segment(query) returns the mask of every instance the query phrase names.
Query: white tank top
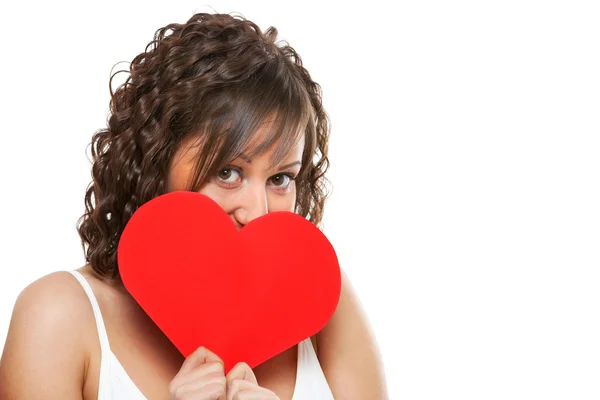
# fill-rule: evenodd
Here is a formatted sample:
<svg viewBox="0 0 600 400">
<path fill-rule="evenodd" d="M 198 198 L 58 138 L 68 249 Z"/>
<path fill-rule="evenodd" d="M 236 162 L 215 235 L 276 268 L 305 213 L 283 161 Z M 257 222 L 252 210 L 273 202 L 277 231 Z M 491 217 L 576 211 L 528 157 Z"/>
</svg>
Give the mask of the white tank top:
<svg viewBox="0 0 600 400">
<path fill-rule="evenodd" d="M 98 396 L 98 400 L 147 400 L 132 380 L 111 350 L 108 338 L 99 306 L 92 290 L 86 279 L 77 271 L 66 271 L 71 273 L 80 283 L 85 291 L 91 303 L 95 318 L 100 342 L 101 356 Z M 335 400 L 320 365 L 310 338 L 308 338 L 298 344 L 296 383 L 292 400 Z"/>
</svg>

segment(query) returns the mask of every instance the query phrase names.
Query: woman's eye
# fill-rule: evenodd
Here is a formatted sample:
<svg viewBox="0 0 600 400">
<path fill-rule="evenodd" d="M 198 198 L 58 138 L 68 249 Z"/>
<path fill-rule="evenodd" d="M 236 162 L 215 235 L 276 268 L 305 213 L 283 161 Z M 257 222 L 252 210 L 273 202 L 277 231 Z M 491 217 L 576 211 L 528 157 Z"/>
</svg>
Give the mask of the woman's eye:
<svg viewBox="0 0 600 400">
<path fill-rule="evenodd" d="M 271 182 L 273 183 L 273 186 L 284 188 L 288 186 L 294 178 L 293 176 L 286 174 L 278 174 L 271 178 Z"/>
<path fill-rule="evenodd" d="M 217 174 L 217 180 L 226 187 L 231 188 L 239 186 L 243 179 L 242 176 L 242 172 L 233 167 L 224 167 L 219 170 Z M 268 183 L 271 186 L 278 189 L 287 191 L 291 187 L 291 183 L 295 180 L 295 176 L 288 173 L 280 173 L 269 178 Z"/>
<path fill-rule="evenodd" d="M 235 170 L 230 168 L 225 168 L 220 170 L 218 174 L 218 178 L 223 181 L 228 183 L 232 183 L 236 181 L 236 179 L 230 180 L 231 176 L 235 178 L 236 174 L 239 176 L 239 172 Z"/>
</svg>

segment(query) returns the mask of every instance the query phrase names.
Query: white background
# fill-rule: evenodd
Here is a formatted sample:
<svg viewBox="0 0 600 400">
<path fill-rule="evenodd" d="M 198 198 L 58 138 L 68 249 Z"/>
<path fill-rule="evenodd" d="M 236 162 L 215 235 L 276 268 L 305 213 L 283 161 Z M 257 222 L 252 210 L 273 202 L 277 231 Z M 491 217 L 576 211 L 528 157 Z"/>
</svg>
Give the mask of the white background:
<svg viewBox="0 0 600 400">
<path fill-rule="evenodd" d="M 330 179 L 335 189 L 326 209 L 325 231 L 360 295 L 382 350 L 391 399 L 598 399 L 600 395 L 600 141 L 600 14 L 592 1 L 438 1 L 342 3 L 319 2 L 214 2 L 208 4 L 220 12 L 240 12 L 264 29 L 273 24 L 298 51 L 314 79 L 323 86 L 325 106 L 332 120 Z M 190 1 L 73 3 L 41 2 L 2 6 L 0 179 L 0 249 L 0 350 L 3 346 L 15 298 L 26 285 L 51 271 L 78 268 L 84 262 L 75 225 L 83 210 L 84 190 L 90 179 L 86 148 L 94 131 L 104 126 L 109 102 L 108 80 L 111 67 L 119 61 L 130 61 L 151 39 L 155 30 L 171 22 L 184 22 L 196 11 L 211 11 L 203 3 Z"/>
</svg>

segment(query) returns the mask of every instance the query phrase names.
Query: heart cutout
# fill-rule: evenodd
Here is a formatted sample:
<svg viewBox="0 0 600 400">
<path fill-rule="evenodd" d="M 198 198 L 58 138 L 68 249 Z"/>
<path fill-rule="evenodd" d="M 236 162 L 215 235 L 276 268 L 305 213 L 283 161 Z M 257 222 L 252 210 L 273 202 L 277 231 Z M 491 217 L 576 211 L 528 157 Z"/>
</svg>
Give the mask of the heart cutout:
<svg viewBox="0 0 600 400">
<path fill-rule="evenodd" d="M 124 286 L 149 316 L 186 358 L 199 346 L 205 346 L 224 360 L 226 373 L 238 362 L 244 361 L 252 368 L 319 332 L 331 318 L 338 304 L 341 288 L 341 273 L 334 249 L 323 233 L 308 220 L 292 212 L 272 212 L 251 221 L 238 232 L 231 218 L 210 197 L 194 192 L 176 191 L 159 196 L 139 207 L 130 219 L 121 236 L 118 248 L 118 264 Z"/>
</svg>

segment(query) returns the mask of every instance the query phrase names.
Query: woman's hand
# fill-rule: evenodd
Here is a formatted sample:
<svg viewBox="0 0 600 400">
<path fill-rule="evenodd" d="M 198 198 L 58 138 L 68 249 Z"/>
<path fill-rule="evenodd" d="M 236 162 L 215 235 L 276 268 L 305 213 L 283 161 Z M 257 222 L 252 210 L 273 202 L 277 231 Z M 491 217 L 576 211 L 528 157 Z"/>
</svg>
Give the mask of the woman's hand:
<svg viewBox="0 0 600 400">
<path fill-rule="evenodd" d="M 180 370 L 170 383 L 169 390 L 171 400 L 279 400 L 278 396 L 270 390 L 258 386 L 257 380 L 251 368 L 245 363 L 237 363 L 225 377 L 224 372 L 224 363 L 218 356 L 201 346 L 185 360 Z"/>
<path fill-rule="evenodd" d="M 186 359 L 176 376 L 174 377 L 169 386 L 169 391 L 171 400 L 226 400 L 226 386 L 227 382 L 224 372 L 224 363 L 218 356 L 203 347 L 200 347 Z"/>
<path fill-rule="evenodd" d="M 227 381 L 226 400 L 280 400 L 278 396 L 273 392 L 265 388 L 258 386 L 257 380 L 251 368 L 246 363 L 240 362 L 233 367 L 227 375 L 226 379 Z"/>
</svg>

